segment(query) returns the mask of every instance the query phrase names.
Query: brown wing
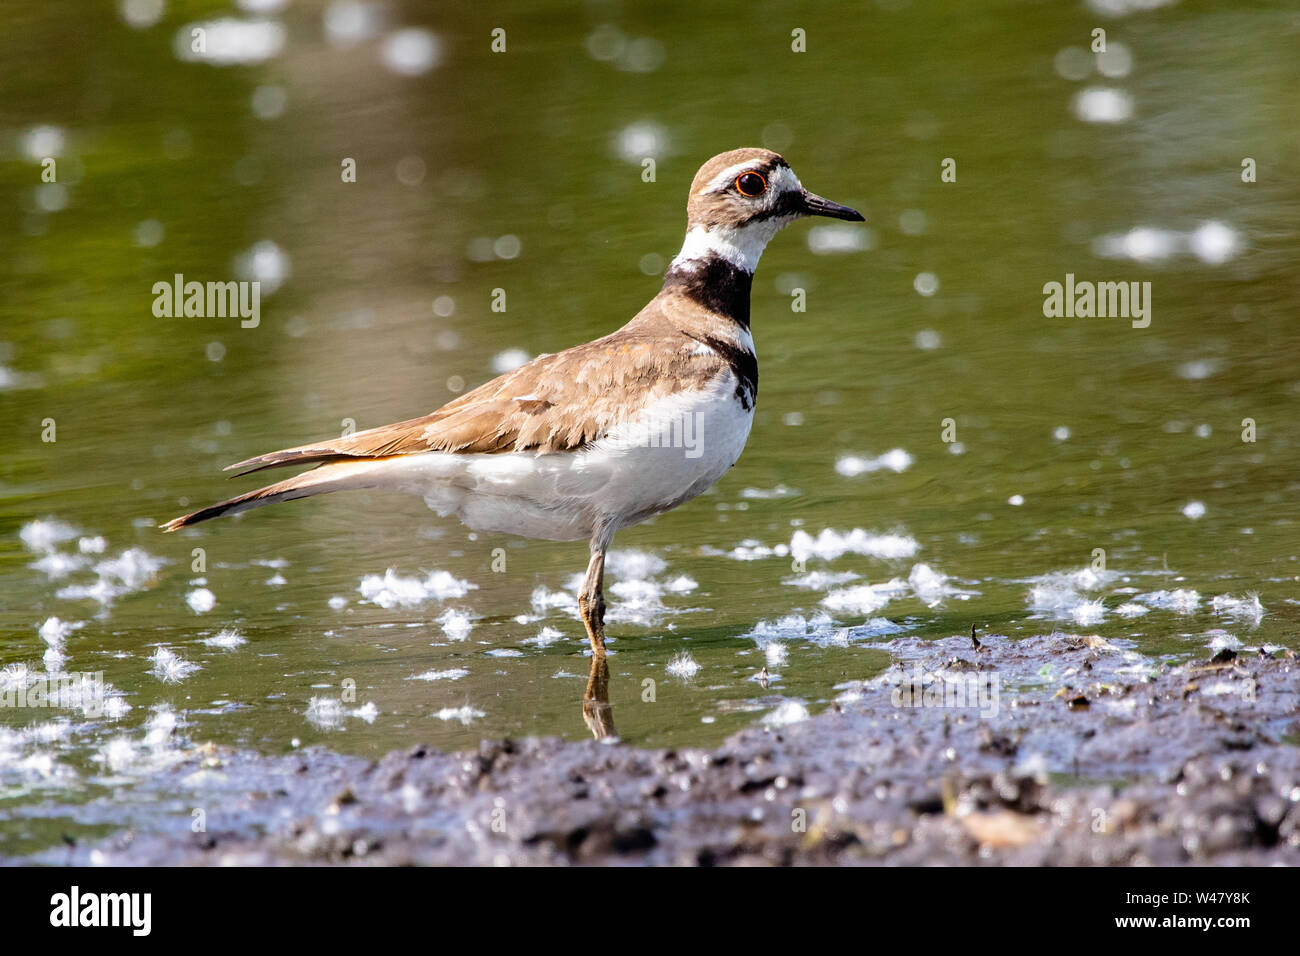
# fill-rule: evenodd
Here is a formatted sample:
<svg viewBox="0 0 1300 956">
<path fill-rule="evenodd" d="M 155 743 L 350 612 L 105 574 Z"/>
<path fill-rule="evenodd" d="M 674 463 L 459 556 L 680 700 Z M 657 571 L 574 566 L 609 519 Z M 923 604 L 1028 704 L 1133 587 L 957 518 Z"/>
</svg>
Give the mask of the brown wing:
<svg viewBox="0 0 1300 956">
<path fill-rule="evenodd" d="M 246 469 L 242 474 L 273 467 L 364 458 L 388 457 L 434 451 L 469 453 L 498 453 L 518 451 L 550 452 L 577 449 L 597 440 L 616 425 L 634 416 L 645 403 L 681 387 L 698 387 L 725 368 L 717 354 L 701 349 L 696 339 L 627 327 L 606 337 L 559 353 L 544 355 L 453 400 L 430 415 L 247 459 L 226 469 Z"/>
</svg>

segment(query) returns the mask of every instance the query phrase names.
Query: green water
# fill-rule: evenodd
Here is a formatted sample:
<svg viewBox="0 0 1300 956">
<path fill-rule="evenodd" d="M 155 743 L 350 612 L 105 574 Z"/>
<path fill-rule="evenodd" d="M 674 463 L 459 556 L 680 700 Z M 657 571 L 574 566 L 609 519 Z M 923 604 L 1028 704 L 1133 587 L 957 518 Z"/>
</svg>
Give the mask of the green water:
<svg viewBox="0 0 1300 956">
<path fill-rule="evenodd" d="M 737 561 L 737 545 L 787 546 L 796 531 L 895 532 L 916 542 L 914 557 L 809 559 L 806 571 L 856 572 L 846 587 L 903 579 L 921 562 L 967 593 L 929 603 L 905 592 L 877 611 L 831 614 L 845 628 L 882 616 L 919 634 L 1060 629 L 1126 639 L 1153 656 L 1202 653 L 1218 627 L 1243 643 L 1299 646 L 1295 502 L 1300 464 L 1300 330 L 1295 321 L 1300 210 L 1300 13 L 1284 4 L 1188 2 L 1112 18 L 1075 3 L 655 4 L 392 5 L 375 36 L 339 46 L 322 29 L 323 4 L 295 3 L 271 15 L 285 27 L 283 49 L 260 64 L 217 66 L 178 59 L 173 38 L 190 22 L 238 12 L 216 3 L 169 3 L 160 23 L 133 30 L 111 5 L 51 1 L 7 6 L 0 38 L 0 197 L 5 211 L 0 276 L 0 664 L 40 669 L 47 618 L 83 623 L 64 641 L 67 671 L 101 671 L 133 708 L 115 722 L 58 710 L 0 712 L 10 730 L 68 718 L 66 740 L 16 744 L 0 762 L 49 755 L 48 771 L 0 769 L 14 809 L 49 787 L 77 789 L 106 772 L 102 748 L 118 735 L 141 744 L 155 704 L 179 717 L 172 738 L 286 751 L 296 740 L 369 755 L 421 741 L 452 749 L 504 734 L 588 735 L 579 713 L 587 666 L 581 625 L 558 610 L 521 624 L 535 589 L 560 590 L 586 563 L 586 547 L 471 534 L 410 498 L 358 493 L 296 502 L 164 537 L 156 523 L 254 485 L 220 470 L 253 454 L 423 414 L 490 376 L 502 351 L 551 352 L 612 331 L 648 300 L 682 236 L 685 187 L 704 158 L 744 144 L 780 149 L 809 188 L 867 214 L 849 252 L 814 254 L 809 223 L 796 223 L 772 243 L 754 280 L 753 323 L 761 364 L 761 400 L 745 456 L 715 491 L 616 540 L 667 562 L 654 580 L 694 579 L 643 623 L 611 622 L 611 698 L 620 735 L 638 745 L 712 744 L 794 699 L 816 712 L 844 680 L 878 672 L 890 659 L 859 632 L 817 644 L 793 638 L 770 688 L 750 680 L 766 659 L 750 633 L 760 621 L 817 613 L 830 588 L 798 589 L 788 555 Z M 268 240 L 290 268 L 251 329 L 230 318 L 157 318 L 154 282 L 238 279 L 237 257 Z M 1151 282 L 1151 320 L 1044 317 L 1043 285 L 1078 280 Z M 1083 596 L 1103 601 L 1099 621 L 1030 608 L 1031 577 L 1090 566 L 1099 548 L 1116 577 Z M 391 568 L 405 577 L 442 569 L 477 586 L 464 597 L 387 610 L 362 600 L 360 578 Z M 83 568 L 53 581 L 18 535 L 35 518 L 61 520 L 108 545 Z M 129 547 L 168 561 L 156 576 L 108 604 L 57 596 Z M 411 77 L 384 66 L 385 35 L 420 25 L 437 35 L 437 65 Z M 340 699 L 347 680 L 374 713 L 324 728 L 306 713 L 312 697 Z M 1115 609 L 1150 591 L 1196 590 L 1196 610 L 1123 617 Z M 1118 91 L 1087 102 L 1130 104 L 1131 115 L 1109 124 L 1079 117 L 1074 98 L 1090 87 Z M 57 186 L 43 185 L 30 131 L 57 126 Z M 843 476 L 836 462 L 905 449 L 910 467 Z M 149 673 L 159 645 L 202 667 L 175 684 Z M 1155 259 L 1100 255 L 1104 242 L 1142 227 L 1129 243 L 1173 246 Z M 1256 593 L 1265 611 L 1258 622 L 1212 609 L 1213 597 Z M 452 641 L 435 620 L 451 607 L 474 616 L 468 638 Z M 1103 76 L 1085 47 L 1100 24 L 1113 51 Z M 248 639 L 230 651 L 198 643 L 227 627 Z M 664 671 L 681 650 L 701 666 L 691 680 Z M 659 135 L 622 156 L 616 144 L 647 128 Z M 217 601 L 201 615 L 185 599 L 202 585 Z M 545 648 L 523 642 L 549 625 L 563 636 Z M 462 706 L 482 714 L 467 724 L 435 715 Z M 791 288 L 806 289 L 806 312 L 792 312 Z M 1242 182 L 1242 158 L 1255 159 L 1257 182 Z M 506 51 L 491 52 L 493 28 L 506 29 Z M 356 160 L 356 183 L 341 181 L 343 159 Z M 956 182 L 941 181 L 944 159 L 956 159 Z M 806 52 L 791 51 L 793 29 L 806 31 Z M 459 679 L 410 679 L 459 668 Z"/>
</svg>

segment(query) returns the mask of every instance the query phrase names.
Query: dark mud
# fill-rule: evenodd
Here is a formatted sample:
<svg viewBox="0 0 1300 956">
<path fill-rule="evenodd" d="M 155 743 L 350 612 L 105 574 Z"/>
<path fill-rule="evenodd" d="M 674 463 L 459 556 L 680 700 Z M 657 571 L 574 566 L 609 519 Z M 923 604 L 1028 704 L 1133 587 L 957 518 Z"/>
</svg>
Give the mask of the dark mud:
<svg viewBox="0 0 1300 956">
<path fill-rule="evenodd" d="M 1300 663 L 1292 652 L 1229 651 L 1178 665 L 1152 660 L 1098 638 L 1056 634 L 1016 641 L 996 636 L 925 641 L 903 638 L 877 645 L 896 656 L 897 665 L 877 680 L 843 685 L 828 712 L 783 727 L 746 729 L 715 750 L 645 751 L 621 743 L 531 740 L 484 743 L 477 752 L 445 754 L 426 749 L 392 753 L 375 763 L 315 750 L 275 758 L 208 747 L 142 785 L 181 813 L 136 815 L 143 824 L 99 843 L 61 849 L 45 861 L 123 864 L 871 864 L 1300 864 Z M 947 699 L 948 707 L 899 705 L 935 703 L 936 687 L 990 690 L 996 674 L 998 698 Z M 204 810 L 206 831 L 195 833 L 187 807 Z"/>
</svg>

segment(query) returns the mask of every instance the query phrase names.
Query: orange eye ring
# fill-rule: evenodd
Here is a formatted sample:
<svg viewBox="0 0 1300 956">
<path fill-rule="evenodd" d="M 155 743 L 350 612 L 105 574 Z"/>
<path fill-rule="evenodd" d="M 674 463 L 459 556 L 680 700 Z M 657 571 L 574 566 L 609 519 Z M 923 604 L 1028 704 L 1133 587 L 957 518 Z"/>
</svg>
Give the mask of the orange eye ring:
<svg viewBox="0 0 1300 956">
<path fill-rule="evenodd" d="M 749 171 L 739 175 L 735 181 L 735 187 L 740 194 L 748 198 L 754 198 L 764 193 L 768 187 L 766 179 L 759 173 L 755 171 Z"/>
</svg>

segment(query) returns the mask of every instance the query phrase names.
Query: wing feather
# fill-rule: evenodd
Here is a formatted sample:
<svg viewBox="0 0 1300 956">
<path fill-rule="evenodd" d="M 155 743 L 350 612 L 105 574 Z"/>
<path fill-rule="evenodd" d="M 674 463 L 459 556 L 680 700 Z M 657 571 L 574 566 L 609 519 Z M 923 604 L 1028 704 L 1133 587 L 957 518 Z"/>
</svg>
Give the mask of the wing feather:
<svg viewBox="0 0 1300 956">
<path fill-rule="evenodd" d="M 575 450 L 590 444 L 636 414 L 645 403 L 681 387 L 700 387 L 727 367 L 717 355 L 699 349 L 699 340 L 683 335 L 679 343 L 666 342 L 662 329 L 650 331 L 629 326 L 601 339 L 559 353 L 543 355 L 459 397 L 429 415 L 250 458 L 228 467 L 242 474 L 283 466 L 390 457 L 436 451 L 491 454 L 524 451 L 551 452 Z M 627 401 L 629 391 L 640 397 L 634 404 Z"/>
</svg>

